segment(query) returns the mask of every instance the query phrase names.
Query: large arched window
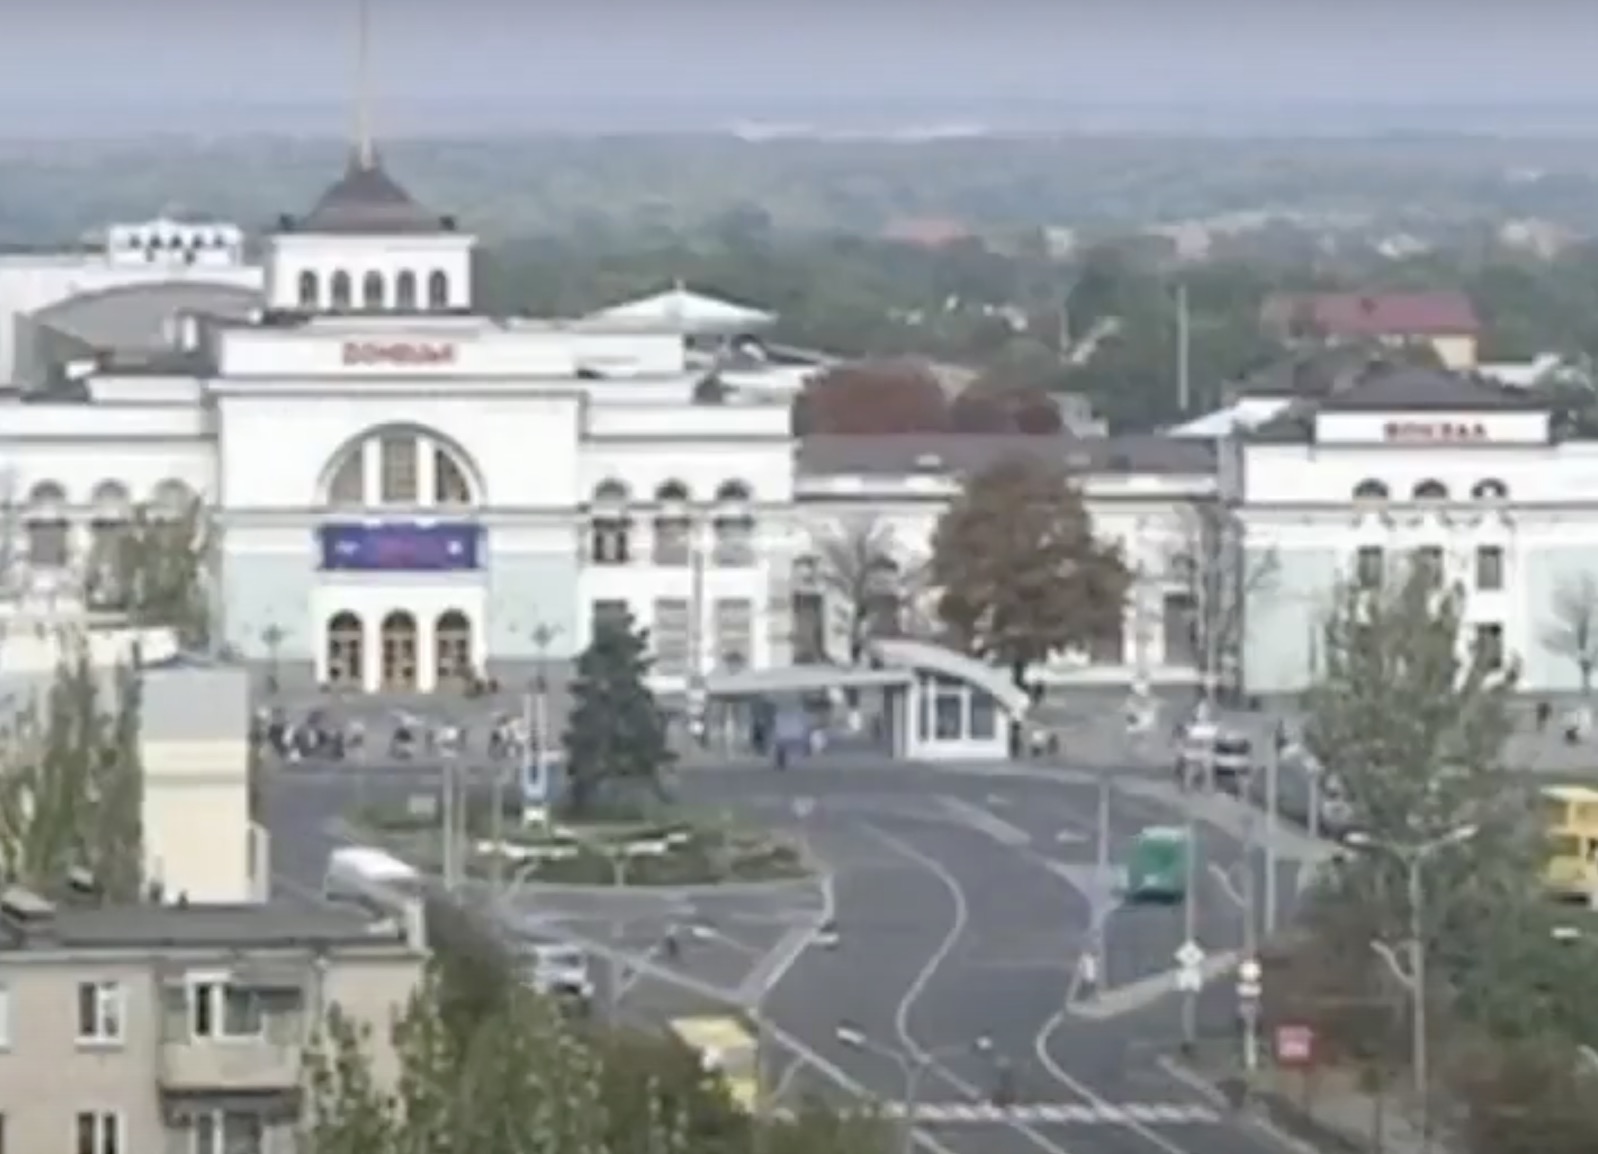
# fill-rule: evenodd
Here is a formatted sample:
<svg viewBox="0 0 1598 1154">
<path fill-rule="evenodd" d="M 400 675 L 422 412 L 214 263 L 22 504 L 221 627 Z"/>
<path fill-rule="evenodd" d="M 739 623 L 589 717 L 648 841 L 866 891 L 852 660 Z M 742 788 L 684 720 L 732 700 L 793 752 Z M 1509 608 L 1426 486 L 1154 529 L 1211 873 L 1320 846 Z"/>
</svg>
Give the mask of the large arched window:
<svg viewBox="0 0 1598 1154">
<path fill-rule="evenodd" d="M 1489 478 L 1477 482 L 1470 491 L 1473 499 L 1481 501 L 1502 501 L 1507 499 L 1509 495 L 1508 487 L 1501 479 Z"/>
<path fill-rule="evenodd" d="M 399 273 L 396 279 L 395 290 L 395 308 L 400 311 L 415 311 L 417 306 L 417 283 L 415 273 L 409 270 L 404 270 Z"/>
<path fill-rule="evenodd" d="M 134 506 L 128 488 L 117 481 L 102 481 L 92 490 L 90 500 L 90 556 L 86 574 L 86 599 L 92 608 L 111 608 L 123 602 L 123 576 L 131 559 L 127 554 Z"/>
<path fill-rule="evenodd" d="M 689 491 L 681 481 L 671 480 L 660 485 L 655 494 L 656 508 L 653 529 L 653 563 L 659 566 L 680 567 L 690 563 L 692 548 L 692 524 Z"/>
<path fill-rule="evenodd" d="M 1375 479 L 1366 479 L 1357 484 L 1353 491 L 1353 498 L 1358 501 L 1376 501 L 1388 499 L 1389 491 L 1385 484 Z"/>
<path fill-rule="evenodd" d="M 435 311 L 446 310 L 449 306 L 449 288 L 447 275 L 441 270 L 436 270 L 429 274 L 427 288 L 429 309 Z"/>
<path fill-rule="evenodd" d="M 185 483 L 176 479 L 166 479 L 157 484 L 151 492 L 150 509 L 153 516 L 165 518 L 174 518 L 189 515 L 199 498 L 194 490 Z"/>
<path fill-rule="evenodd" d="M 438 686 L 465 689 L 475 677 L 471 622 L 465 614 L 456 610 L 449 610 L 439 615 L 434 626 L 435 681 Z"/>
<path fill-rule="evenodd" d="M 380 627 L 381 687 L 393 691 L 411 691 L 417 688 L 418 629 L 416 619 L 405 611 L 393 611 L 384 618 Z"/>
<path fill-rule="evenodd" d="M 721 485 L 715 495 L 716 506 L 713 517 L 714 559 L 718 566 L 737 567 L 748 566 L 754 564 L 754 517 L 752 507 L 752 492 L 744 482 L 733 480 Z"/>
<path fill-rule="evenodd" d="M 313 271 L 307 270 L 300 273 L 298 277 L 297 292 L 298 306 L 303 309 L 316 309 L 320 303 L 320 287 L 318 275 Z"/>
<path fill-rule="evenodd" d="M 618 480 L 607 480 L 595 488 L 590 508 L 590 558 L 596 565 L 625 565 L 630 559 L 630 520 L 628 506 L 630 494 L 626 486 Z"/>
<path fill-rule="evenodd" d="M 1448 499 L 1448 491 L 1446 485 L 1435 479 L 1425 479 L 1415 485 L 1412 492 L 1413 499 L 1419 501 L 1444 501 Z"/>
<path fill-rule="evenodd" d="M 34 486 L 28 496 L 25 518 L 25 525 L 28 548 L 28 559 L 33 566 L 46 569 L 64 568 L 70 560 L 70 527 L 67 515 L 67 496 L 63 485 L 53 481 L 41 481 Z"/>
<path fill-rule="evenodd" d="M 384 279 L 381 273 L 374 270 L 364 273 L 362 285 L 362 308 L 369 310 L 381 310 L 385 304 L 385 291 Z"/>
<path fill-rule="evenodd" d="M 347 271 L 339 270 L 333 273 L 330 283 L 329 300 L 330 307 L 334 309 L 350 309 L 353 298 L 351 277 Z"/>
<path fill-rule="evenodd" d="M 479 477 L 467 458 L 448 440 L 423 428 L 404 426 L 376 429 L 347 445 L 331 462 L 315 500 L 330 508 L 421 507 L 466 508 L 482 503 Z"/>
</svg>

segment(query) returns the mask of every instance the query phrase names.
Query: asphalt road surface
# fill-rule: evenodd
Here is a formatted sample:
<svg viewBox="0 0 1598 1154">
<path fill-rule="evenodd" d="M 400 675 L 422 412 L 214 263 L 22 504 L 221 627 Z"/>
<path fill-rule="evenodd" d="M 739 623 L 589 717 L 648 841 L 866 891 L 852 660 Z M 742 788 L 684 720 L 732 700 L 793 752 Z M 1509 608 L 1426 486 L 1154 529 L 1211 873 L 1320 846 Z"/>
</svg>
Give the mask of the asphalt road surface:
<svg viewBox="0 0 1598 1154">
<path fill-rule="evenodd" d="M 686 802 L 736 808 L 802 836 L 831 871 L 825 890 L 802 886 L 743 896 L 628 895 L 603 898 L 529 896 L 510 918 L 661 966 L 661 942 L 688 923 L 708 928 L 653 978 L 646 965 L 605 966 L 602 1003 L 655 1018 L 762 998 L 785 1057 L 777 1083 L 783 1091 L 863 1092 L 894 1104 L 906 1098 L 906 1078 L 919 1069 L 917 1128 L 923 1148 L 942 1154 L 1259 1154 L 1269 1147 L 1160 1064 L 1180 1033 L 1180 998 L 1173 993 L 1174 950 L 1185 938 L 1181 907 L 1116 908 L 1109 917 L 1101 1015 L 1068 1008 L 1073 973 L 1106 890 L 1097 871 L 1097 787 L 1082 773 L 1047 781 L 949 772 L 889 764 L 832 769 L 810 763 L 781 774 L 764 767 L 684 772 L 679 786 Z M 415 764 L 376 768 L 303 765 L 275 770 L 263 791 L 277 886 L 284 893 L 314 892 L 338 832 L 337 816 L 357 805 L 436 787 L 439 768 Z M 1204 869 L 1194 908 L 1199 940 L 1212 956 L 1241 946 L 1243 918 L 1236 899 L 1247 858 L 1236 841 L 1200 825 Z M 1115 792 L 1111 809 L 1111 861 L 1120 864 L 1139 829 L 1181 820 L 1170 804 Z M 1235 1003 L 1223 975 L 1199 1001 L 1204 1032 L 1231 1032 Z M 810 928 L 829 912 L 841 935 L 837 949 L 803 948 Z M 988 1101 L 1005 1067 L 1017 1093 L 1016 1105 L 998 1111 Z M 859 1032 L 865 1047 L 839 1040 L 840 1026 Z M 681 992 L 681 981 L 694 982 L 708 1000 Z"/>
</svg>

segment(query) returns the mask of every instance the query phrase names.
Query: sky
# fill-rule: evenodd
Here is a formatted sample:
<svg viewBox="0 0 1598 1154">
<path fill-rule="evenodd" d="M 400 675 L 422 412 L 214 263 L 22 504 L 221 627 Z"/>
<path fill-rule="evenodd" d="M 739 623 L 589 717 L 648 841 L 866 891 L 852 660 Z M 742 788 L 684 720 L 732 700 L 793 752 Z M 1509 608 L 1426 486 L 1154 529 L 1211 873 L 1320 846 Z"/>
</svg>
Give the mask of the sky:
<svg viewBox="0 0 1598 1154">
<path fill-rule="evenodd" d="M 371 0 L 374 117 L 403 127 L 419 118 L 486 116 L 497 125 L 554 124 L 601 109 L 623 118 L 682 106 L 727 119 L 874 104 L 904 115 L 942 116 L 1000 101 L 1075 109 L 1125 104 L 1270 108 L 1288 103 L 1416 106 L 1598 104 L 1598 0 L 815 0 Z M 31 122 L 84 132 L 114 131 L 143 117 L 183 129 L 215 131 L 291 107 L 306 124 L 346 114 L 352 85 L 356 0 L 59 0 L 46 5 L 5 0 L 0 50 L 0 130 Z"/>
</svg>

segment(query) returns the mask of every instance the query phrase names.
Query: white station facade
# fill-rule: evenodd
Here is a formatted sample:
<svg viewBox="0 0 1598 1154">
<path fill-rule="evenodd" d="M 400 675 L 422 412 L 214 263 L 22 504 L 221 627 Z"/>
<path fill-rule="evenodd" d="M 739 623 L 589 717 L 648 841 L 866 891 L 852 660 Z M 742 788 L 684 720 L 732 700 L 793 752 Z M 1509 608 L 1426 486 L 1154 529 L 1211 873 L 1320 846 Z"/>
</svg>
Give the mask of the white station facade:
<svg viewBox="0 0 1598 1154">
<path fill-rule="evenodd" d="M 792 437 L 788 402 L 808 370 L 803 358 L 769 356 L 757 338 L 769 315 L 678 289 L 585 318 L 559 321 L 480 316 L 472 299 L 473 236 L 416 203 L 377 162 L 359 157 L 306 215 L 283 219 L 253 266 L 227 226 L 123 225 L 71 275 L 63 257 L 0 261 L 1 349 L 15 387 L 0 408 L 0 445 L 13 570 L 36 596 L 78 590 L 97 533 L 114 532 L 137 507 L 203 502 L 214 521 L 214 600 L 225 645 L 281 681 L 350 692 L 426 693 L 485 678 L 512 684 L 583 649 L 599 619 L 625 611 L 650 630 L 658 687 L 671 693 L 729 672 L 773 670 L 845 652 L 847 608 L 819 571 L 819 541 L 873 523 L 891 538 L 908 584 L 925 559 L 932 527 L 965 473 L 1018 451 L 1047 456 L 1079 474 L 1100 534 L 1120 543 L 1136 575 L 1121 629 L 1083 653 L 1059 655 L 1043 681 L 1119 688 L 1196 684 L 1193 592 L 1181 576 L 1217 499 L 1216 443 L 1193 437 Z M 1439 372 L 1429 384 L 1358 388 L 1307 417 L 1292 407 L 1238 444 L 1238 516 L 1250 555 L 1271 555 L 1272 578 L 1249 591 L 1241 683 L 1254 693 L 1297 692 L 1314 670 L 1315 626 L 1337 581 L 1374 548 L 1441 547 L 1453 572 L 1477 576 L 1471 621 L 1525 663 L 1530 688 L 1569 686 L 1575 671 L 1542 643 L 1552 588 L 1598 564 L 1597 461 L 1588 445 L 1555 437 L 1548 414 L 1465 378 Z M 943 685 L 949 670 L 927 668 L 923 697 L 953 702 L 912 725 L 970 752 L 984 747 L 988 706 Z"/>
</svg>

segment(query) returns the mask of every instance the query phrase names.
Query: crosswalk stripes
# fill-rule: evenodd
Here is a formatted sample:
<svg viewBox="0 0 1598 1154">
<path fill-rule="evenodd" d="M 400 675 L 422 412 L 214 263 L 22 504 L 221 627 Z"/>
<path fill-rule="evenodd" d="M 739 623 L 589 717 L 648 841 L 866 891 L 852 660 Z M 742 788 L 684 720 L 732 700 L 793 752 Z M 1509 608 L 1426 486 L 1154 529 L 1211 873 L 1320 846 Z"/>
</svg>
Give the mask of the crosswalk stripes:
<svg viewBox="0 0 1598 1154">
<path fill-rule="evenodd" d="M 1092 1104 L 1088 1103 L 1023 1103 L 1001 1108 L 989 1102 L 922 1103 L 915 1108 L 915 1121 L 924 1124 L 992 1124 L 1001 1122 L 1030 1125 L 1039 1124 L 1101 1124 L 1186 1125 L 1218 1122 L 1221 1116 L 1213 1109 L 1199 1104 L 1163 1103 Z M 882 1112 L 891 1119 L 903 1118 L 905 1110 L 902 1104 L 884 1103 Z"/>
</svg>

